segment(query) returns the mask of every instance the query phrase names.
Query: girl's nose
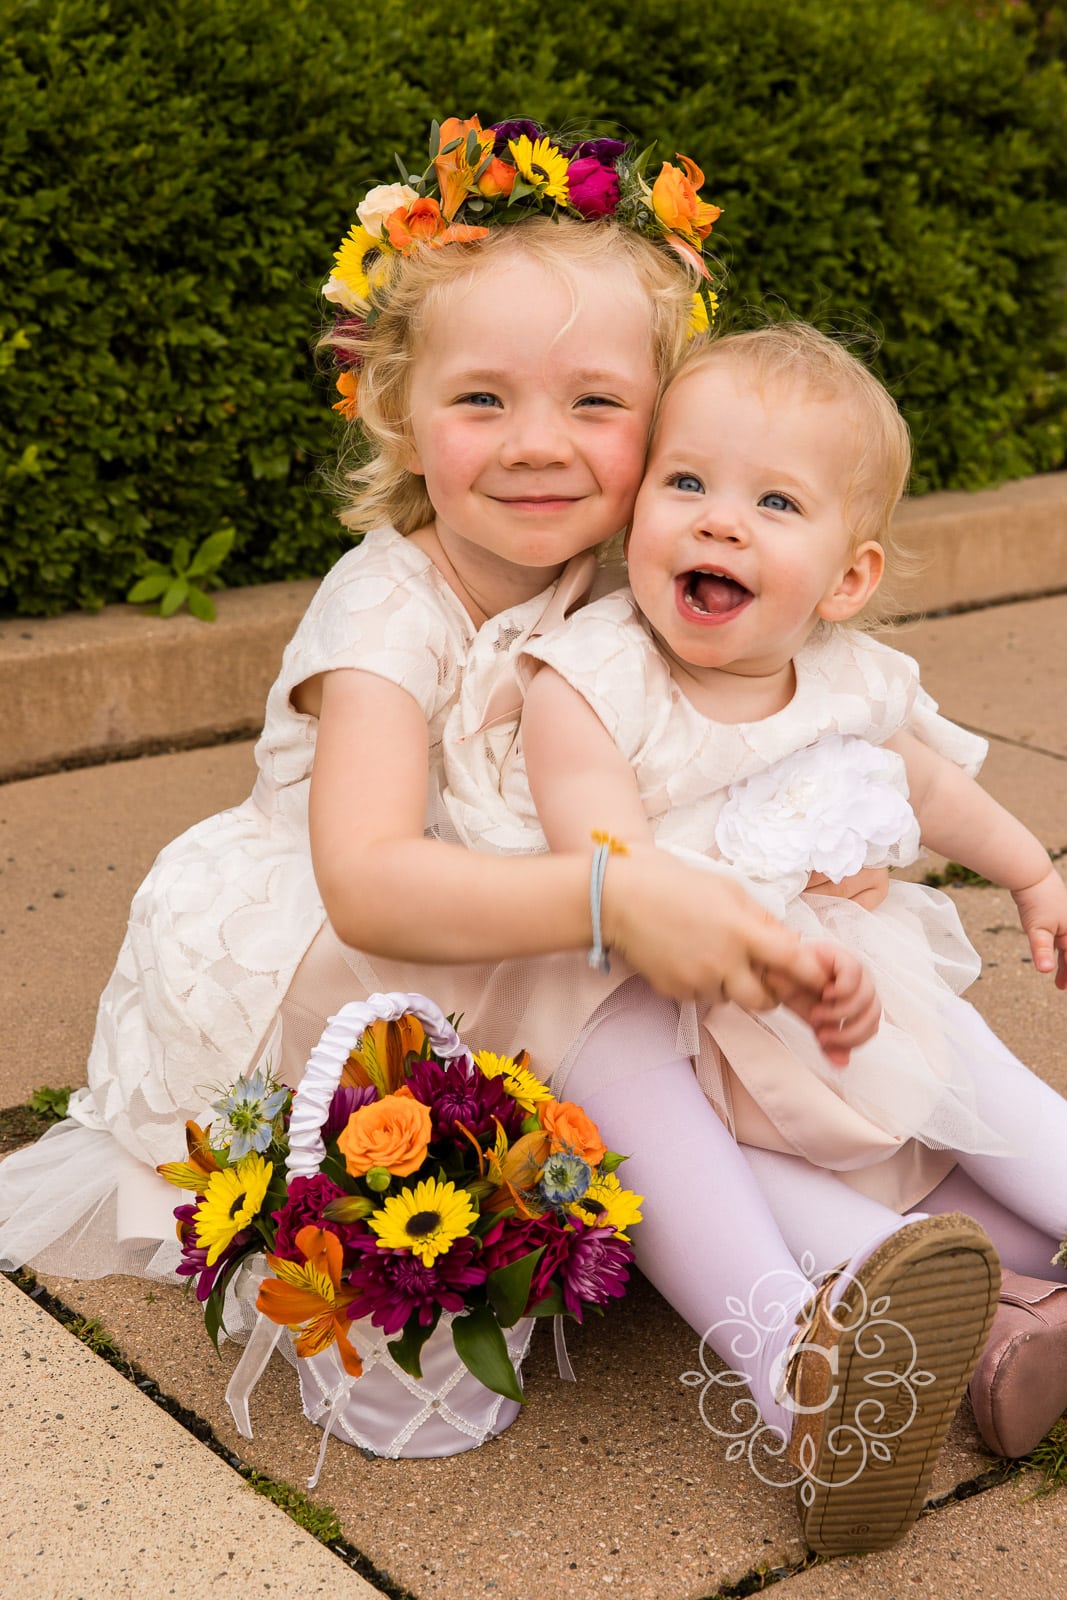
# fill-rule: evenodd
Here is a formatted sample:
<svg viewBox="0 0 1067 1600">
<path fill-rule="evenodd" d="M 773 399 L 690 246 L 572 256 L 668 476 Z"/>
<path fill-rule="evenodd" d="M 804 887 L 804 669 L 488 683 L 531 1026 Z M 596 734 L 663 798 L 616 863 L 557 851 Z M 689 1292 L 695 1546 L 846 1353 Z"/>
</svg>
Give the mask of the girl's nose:
<svg viewBox="0 0 1067 1600">
<path fill-rule="evenodd" d="M 747 532 L 741 508 L 723 496 L 705 496 L 700 500 L 694 524 L 694 531 L 699 538 L 742 544 L 747 541 Z"/>
<path fill-rule="evenodd" d="M 501 459 L 504 466 L 541 468 L 566 464 L 572 459 L 574 451 L 571 436 L 563 420 L 552 412 L 539 408 L 513 412 L 501 449 Z"/>
</svg>

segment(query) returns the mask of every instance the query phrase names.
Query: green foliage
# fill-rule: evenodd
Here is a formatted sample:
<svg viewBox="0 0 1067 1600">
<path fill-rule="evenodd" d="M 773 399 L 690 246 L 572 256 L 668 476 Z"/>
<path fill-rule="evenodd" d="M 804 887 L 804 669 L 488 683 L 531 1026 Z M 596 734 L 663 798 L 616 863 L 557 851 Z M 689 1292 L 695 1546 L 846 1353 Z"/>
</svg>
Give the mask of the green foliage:
<svg viewBox="0 0 1067 1600">
<path fill-rule="evenodd" d="M 731 318 L 742 321 L 782 306 L 829 328 L 875 330 L 879 364 L 917 435 L 917 487 L 975 486 L 1065 462 L 1064 266 L 1067 255 L 1067 88 L 1054 33 L 1058 7 L 932 0 L 612 0 L 568 15 L 566 27 L 534 1 L 405 4 L 382 0 L 365 16 L 332 0 L 169 0 L 0 0 L 0 522 L 0 607 L 35 615 L 122 598 L 135 577 L 174 571 L 178 543 L 228 525 L 235 532 L 225 574 L 231 584 L 322 573 L 346 547 L 317 469 L 335 450 L 328 379 L 315 371 L 316 289 L 367 185 L 396 178 L 393 151 L 418 160 L 433 115 L 532 116 L 556 127 L 620 124 L 702 162 L 708 197 L 727 208 L 713 238 L 731 273 Z"/>
<path fill-rule="evenodd" d="M 31 1092 L 28 1103 L 30 1110 L 43 1120 L 50 1122 L 62 1120 L 67 1115 L 69 1100 L 72 1091 L 69 1086 L 56 1088 L 43 1086 Z"/>
<path fill-rule="evenodd" d="M 157 615 L 171 616 L 185 604 L 193 616 L 203 621 L 214 621 L 216 609 L 205 589 L 223 586 L 217 571 L 229 555 L 236 532 L 230 525 L 207 537 L 193 555 L 188 540 L 180 539 L 174 549 L 170 565 L 150 560 L 146 562 L 144 574 L 127 594 L 127 601 L 135 604 L 158 601 Z"/>
<path fill-rule="evenodd" d="M 328 1545 L 342 1539 L 343 1531 L 339 1518 L 330 1506 L 317 1505 L 302 1491 L 281 1481 L 271 1479 L 253 1469 L 245 1479 L 251 1489 L 281 1508 L 300 1526 L 321 1542 Z"/>
</svg>

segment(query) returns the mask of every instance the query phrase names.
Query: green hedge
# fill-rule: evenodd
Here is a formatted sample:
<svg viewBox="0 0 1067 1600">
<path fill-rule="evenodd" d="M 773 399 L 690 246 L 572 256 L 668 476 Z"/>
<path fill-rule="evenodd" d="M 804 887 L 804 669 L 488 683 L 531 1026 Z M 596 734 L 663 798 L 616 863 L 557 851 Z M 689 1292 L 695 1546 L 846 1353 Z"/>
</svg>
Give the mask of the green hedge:
<svg viewBox="0 0 1067 1600">
<path fill-rule="evenodd" d="M 232 584 L 323 572 L 345 546 L 317 469 L 334 449 L 327 382 L 313 370 L 317 284 L 366 184 L 393 178 L 392 150 L 416 157 L 433 114 L 531 115 L 553 125 L 616 121 L 703 161 L 709 196 L 727 208 L 715 237 L 731 272 L 733 316 L 770 302 L 833 327 L 873 326 L 883 340 L 879 362 L 917 432 L 919 486 L 976 485 L 1064 464 L 1063 291 L 1067 236 L 1064 73 L 1025 10 L 976 12 L 957 0 L 610 0 L 565 14 L 525 0 L 359 6 L 314 0 L 0 0 L 0 608 L 37 614 L 120 599 L 145 562 L 232 523 L 238 537 L 223 576 Z"/>
</svg>

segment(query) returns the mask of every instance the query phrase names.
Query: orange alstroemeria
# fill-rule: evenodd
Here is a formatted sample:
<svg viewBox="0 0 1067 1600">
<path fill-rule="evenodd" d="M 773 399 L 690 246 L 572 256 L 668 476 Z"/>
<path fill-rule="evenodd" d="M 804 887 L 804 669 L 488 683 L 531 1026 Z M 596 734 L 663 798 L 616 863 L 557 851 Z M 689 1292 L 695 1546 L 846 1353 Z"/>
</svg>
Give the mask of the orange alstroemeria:
<svg viewBox="0 0 1067 1600">
<path fill-rule="evenodd" d="M 478 116 L 466 120 L 454 117 L 447 118 L 441 125 L 439 152 L 445 152 L 447 145 L 456 144 L 456 148 L 436 156 L 434 163 L 441 194 L 443 214 L 446 222 L 450 222 L 469 194 L 475 190 L 478 169 L 492 151 L 496 135 L 490 130 L 482 131 Z M 468 148 L 471 144 L 471 133 L 476 137 L 473 157 L 468 160 Z"/>
<path fill-rule="evenodd" d="M 286 1325 L 295 1335 L 296 1354 L 305 1358 L 322 1353 L 336 1341 L 344 1369 L 351 1377 L 360 1377 L 363 1364 L 349 1337 L 350 1320 L 346 1312 L 358 1291 L 341 1288 L 344 1249 L 335 1234 L 308 1225 L 297 1233 L 295 1242 L 306 1258 L 302 1265 L 268 1254 L 267 1261 L 276 1276 L 263 1282 L 257 1297 L 257 1309 L 274 1322 Z"/>
<path fill-rule="evenodd" d="M 550 1136 L 536 1132 L 521 1136 L 505 1151 L 506 1142 L 500 1129 L 495 1149 L 489 1156 L 489 1179 L 499 1186 L 482 1203 L 481 1211 L 494 1213 L 514 1206 L 520 1216 L 530 1218 L 540 1213 L 541 1206 L 532 1209 L 524 1195 L 536 1187 L 551 1150 Z"/>
<path fill-rule="evenodd" d="M 652 202 L 656 215 L 665 228 L 699 249 L 700 242 L 708 236 L 714 223 L 721 215 L 721 208 L 701 199 L 697 192 L 704 181 L 703 171 L 688 157 L 678 155 L 681 167 L 665 162 L 652 187 Z"/>
<path fill-rule="evenodd" d="M 400 207 L 385 221 L 385 230 L 392 246 L 402 254 L 409 254 L 423 244 L 438 247 L 455 242 L 469 242 L 483 238 L 489 233 L 487 228 L 461 224 L 447 225 L 437 201 L 430 196 L 414 201 L 408 208 Z"/>
<path fill-rule="evenodd" d="M 353 371 L 339 373 L 336 382 L 336 387 L 342 398 L 333 404 L 332 409 L 340 413 L 346 421 L 350 422 L 358 418 L 358 374 Z"/>
<path fill-rule="evenodd" d="M 167 1163 L 156 1167 L 157 1172 L 170 1183 L 181 1189 L 203 1194 L 212 1173 L 220 1170 L 219 1164 L 210 1149 L 206 1132 L 191 1120 L 186 1123 L 187 1162 Z"/>
<path fill-rule="evenodd" d="M 359 1045 L 351 1051 L 341 1074 L 341 1083 L 359 1087 L 373 1086 L 381 1096 L 395 1092 L 405 1081 L 404 1067 L 409 1056 L 421 1057 L 426 1035 L 421 1023 L 414 1016 L 405 1015 L 396 1021 L 376 1021 L 365 1029 Z"/>
</svg>

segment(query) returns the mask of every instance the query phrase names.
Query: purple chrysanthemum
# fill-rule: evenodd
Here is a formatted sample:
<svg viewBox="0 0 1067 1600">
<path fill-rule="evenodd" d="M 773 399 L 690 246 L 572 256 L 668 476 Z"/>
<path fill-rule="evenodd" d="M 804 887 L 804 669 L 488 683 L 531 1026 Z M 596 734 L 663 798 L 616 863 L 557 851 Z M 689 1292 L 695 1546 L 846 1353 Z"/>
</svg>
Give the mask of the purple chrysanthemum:
<svg viewBox="0 0 1067 1600">
<path fill-rule="evenodd" d="M 569 1248 L 559 1264 L 559 1274 L 564 1304 L 580 1323 L 583 1319 L 583 1308 L 587 1305 L 604 1305 L 610 1298 L 624 1295 L 633 1256 L 631 1245 L 617 1238 L 610 1228 L 590 1228 L 576 1218 L 568 1235 Z"/>
<path fill-rule="evenodd" d="M 325 1122 L 322 1124 L 321 1135 L 323 1142 L 327 1144 L 342 1132 L 354 1111 L 378 1099 L 377 1092 L 372 1085 L 360 1086 L 345 1085 L 338 1088 L 333 1094 Z"/>
<path fill-rule="evenodd" d="M 211 1267 L 207 1263 L 208 1248 L 199 1244 L 195 1221 L 196 1203 L 175 1207 L 174 1213 L 179 1225 L 178 1232 L 183 1257 L 175 1269 L 176 1275 L 196 1278 L 195 1292 L 197 1300 L 202 1303 L 208 1299 L 214 1287 L 216 1280 L 252 1237 L 252 1229 L 246 1229 L 236 1234 Z"/>
<path fill-rule="evenodd" d="M 510 1141 L 519 1135 L 524 1113 L 504 1087 L 502 1077 L 488 1079 L 467 1060 L 461 1058 L 443 1065 L 431 1060 L 421 1060 L 413 1063 L 408 1073 L 407 1084 L 415 1098 L 430 1108 L 433 1126 L 432 1141 L 455 1137 L 455 1124 L 460 1122 L 479 1140 L 492 1142 L 496 1134 L 494 1118 L 500 1121 Z"/>
<path fill-rule="evenodd" d="M 469 1236 L 456 1240 L 447 1251 L 437 1256 L 429 1268 L 409 1251 L 380 1249 L 372 1240 L 359 1242 L 357 1263 L 347 1276 L 347 1286 L 357 1293 L 347 1312 L 350 1318 L 368 1317 L 389 1336 L 399 1333 L 414 1313 L 422 1326 L 431 1325 L 438 1310 L 457 1312 L 465 1308 L 465 1291 L 484 1282 L 487 1269 L 477 1260 L 478 1241 Z"/>
<path fill-rule="evenodd" d="M 285 1206 L 271 1214 L 278 1227 L 273 1253 L 283 1259 L 302 1264 L 306 1258 L 296 1243 L 296 1234 L 304 1227 L 313 1226 L 335 1234 L 346 1248 L 366 1238 L 369 1231 L 363 1222 L 339 1223 L 323 1217 L 324 1208 L 333 1200 L 343 1198 L 345 1192 L 328 1178 L 319 1173 L 309 1178 L 298 1176 L 290 1182 Z"/>
</svg>

